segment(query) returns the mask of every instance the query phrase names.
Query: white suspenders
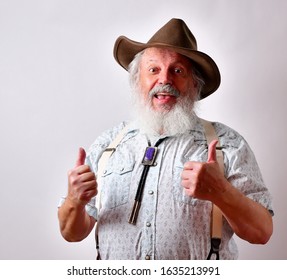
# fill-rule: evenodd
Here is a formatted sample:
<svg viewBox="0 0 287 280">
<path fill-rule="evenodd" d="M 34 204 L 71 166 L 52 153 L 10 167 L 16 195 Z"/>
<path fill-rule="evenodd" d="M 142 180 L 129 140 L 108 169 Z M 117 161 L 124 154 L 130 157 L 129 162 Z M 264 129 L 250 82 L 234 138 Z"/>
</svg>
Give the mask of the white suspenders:
<svg viewBox="0 0 287 280">
<path fill-rule="evenodd" d="M 222 231 L 222 215 L 221 211 L 217 206 L 213 204 L 212 208 L 211 225 L 211 249 L 207 259 L 210 259 L 212 254 L 216 254 L 216 259 L 219 259 L 219 246 L 221 241 Z M 218 141 L 217 145 L 216 154 L 217 162 L 219 163 L 220 169 L 223 175 L 224 175 L 224 160 L 222 151 L 220 145 L 219 141 L 212 123 L 203 119 L 200 119 L 205 131 L 205 134 L 207 141 L 208 146 L 209 144 L 212 140 L 217 139 Z"/>
<path fill-rule="evenodd" d="M 98 163 L 98 170 L 97 174 L 98 186 L 98 193 L 96 201 L 96 206 L 99 212 L 101 208 L 101 181 L 100 181 L 106 165 L 110 157 L 116 149 L 116 148 L 123 138 L 127 132 L 128 126 L 125 126 L 119 133 L 116 137 L 104 151 Z M 211 218 L 211 249 L 209 254 L 208 259 L 210 259 L 212 254 L 215 254 L 217 259 L 219 259 L 219 247 L 221 239 L 222 229 L 222 214 L 218 207 L 213 204 Z M 213 125 L 209 122 L 205 120 L 200 119 L 205 131 L 206 139 L 208 144 L 213 140 L 218 138 L 215 132 Z M 220 166 L 222 174 L 224 174 L 224 170 L 223 155 L 218 141 L 216 152 L 217 160 Z M 99 246 L 97 236 L 97 226 L 96 228 L 96 236 L 97 250 Z M 99 253 L 97 259 L 99 259 Z"/>
<path fill-rule="evenodd" d="M 100 188 L 101 186 L 101 179 L 105 169 L 107 163 L 110 157 L 116 149 L 116 148 L 121 141 L 125 135 L 128 129 L 128 126 L 125 126 L 118 134 L 116 137 L 104 151 L 102 155 L 99 160 L 98 165 L 97 179 L 98 183 L 98 194 L 96 200 L 96 206 L 99 213 L 101 206 L 101 196 L 100 198 L 101 192 Z"/>
</svg>

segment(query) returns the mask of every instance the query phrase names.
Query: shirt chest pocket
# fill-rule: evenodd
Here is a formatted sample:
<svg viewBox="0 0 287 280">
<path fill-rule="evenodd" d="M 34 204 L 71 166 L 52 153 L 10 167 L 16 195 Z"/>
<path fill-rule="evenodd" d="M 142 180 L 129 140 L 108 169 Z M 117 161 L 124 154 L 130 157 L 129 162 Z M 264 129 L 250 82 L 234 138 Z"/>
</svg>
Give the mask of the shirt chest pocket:
<svg viewBox="0 0 287 280">
<path fill-rule="evenodd" d="M 131 180 L 132 176 L 132 172 L 134 169 L 135 163 L 134 161 L 120 162 L 114 161 L 110 161 L 103 173 L 101 183 L 102 181 L 101 194 L 101 199 L 102 207 L 111 209 L 127 203 L 129 196 Z"/>
</svg>

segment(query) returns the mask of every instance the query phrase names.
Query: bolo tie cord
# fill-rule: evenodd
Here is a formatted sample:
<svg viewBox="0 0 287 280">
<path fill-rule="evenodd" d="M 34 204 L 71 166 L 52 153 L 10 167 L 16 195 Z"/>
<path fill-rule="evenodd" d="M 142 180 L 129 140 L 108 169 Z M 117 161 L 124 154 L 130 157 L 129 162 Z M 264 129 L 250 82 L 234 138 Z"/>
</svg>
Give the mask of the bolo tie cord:
<svg viewBox="0 0 287 280">
<path fill-rule="evenodd" d="M 158 146 L 168 137 L 162 138 L 157 141 L 153 147 L 152 147 L 150 142 L 148 139 L 148 145 L 150 145 L 146 148 L 142 163 L 144 166 L 138 186 L 132 210 L 129 219 L 128 223 L 135 225 L 138 217 L 139 210 L 140 208 L 143 195 L 143 192 L 148 172 L 151 166 L 154 166 L 154 164 L 157 154 L 158 150 Z"/>
</svg>

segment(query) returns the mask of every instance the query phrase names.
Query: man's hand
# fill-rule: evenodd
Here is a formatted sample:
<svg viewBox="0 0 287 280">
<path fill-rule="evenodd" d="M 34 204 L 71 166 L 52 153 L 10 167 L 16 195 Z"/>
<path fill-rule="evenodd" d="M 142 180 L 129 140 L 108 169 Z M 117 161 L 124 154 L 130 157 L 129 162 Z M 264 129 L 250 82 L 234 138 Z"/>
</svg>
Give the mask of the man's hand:
<svg viewBox="0 0 287 280">
<path fill-rule="evenodd" d="M 76 205 L 81 205 L 83 206 L 87 204 L 93 196 L 94 197 L 97 193 L 97 183 L 95 175 L 91 170 L 88 165 L 84 165 L 85 161 L 86 153 L 84 149 L 80 147 L 79 151 L 78 156 L 75 167 L 69 171 L 68 176 L 68 194 L 67 198 L 71 202 Z"/>
<path fill-rule="evenodd" d="M 225 190 L 225 184 L 226 180 L 220 170 L 220 167 L 217 161 L 216 156 L 216 145 L 218 141 L 214 140 L 209 144 L 208 151 L 208 158 L 207 162 L 187 162 L 185 163 L 181 178 L 182 178 L 182 185 L 185 189 L 187 195 L 200 199 L 213 201 L 217 194 L 223 193 Z"/>
</svg>

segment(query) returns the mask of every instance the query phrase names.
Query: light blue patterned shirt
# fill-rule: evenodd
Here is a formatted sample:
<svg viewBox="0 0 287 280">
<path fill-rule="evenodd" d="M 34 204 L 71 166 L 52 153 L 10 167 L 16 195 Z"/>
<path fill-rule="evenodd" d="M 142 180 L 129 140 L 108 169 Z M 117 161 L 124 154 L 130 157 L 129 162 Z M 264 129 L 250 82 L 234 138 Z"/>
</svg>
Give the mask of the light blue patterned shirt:
<svg viewBox="0 0 287 280">
<path fill-rule="evenodd" d="M 210 218 L 212 203 L 187 196 L 181 184 L 181 174 L 185 161 L 196 161 L 203 162 L 207 161 L 208 149 L 203 127 L 196 117 L 195 126 L 185 133 L 169 137 L 160 144 L 155 166 L 150 168 L 145 184 L 141 206 L 136 225 L 129 224 L 128 221 L 143 168 L 142 161 L 145 150 L 148 145 L 147 136 L 141 133 L 134 124 L 129 125 L 129 129 L 107 164 L 102 178 L 101 195 L 101 203 L 102 207 L 97 218 L 95 214 L 95 198 L 90 202 L 86 211 L 97 219 L 100 258 L 117 260 L 124 259 L 206 259 L 210 249 Z M 264 183 L 254 155 L 244 138 L 232 129 L 220 123 L 213 123 L 221 145 L 223 149 L 225 169 L 225 175 L 229 182 L 250 198 L 272 211 L 271 196 Z M 98 161 L 104 150 L 126 124 L 122 123 L 120 125 L 102 134 L 91 146 L 86 160 L 96 174 Z M 238 259 L 238 250 L 233 238 L 233 231 L 224 218 L 220 251 L 220 259 Z M 153 144 L 159 139 L 149 139 Z"/>
</svg>

